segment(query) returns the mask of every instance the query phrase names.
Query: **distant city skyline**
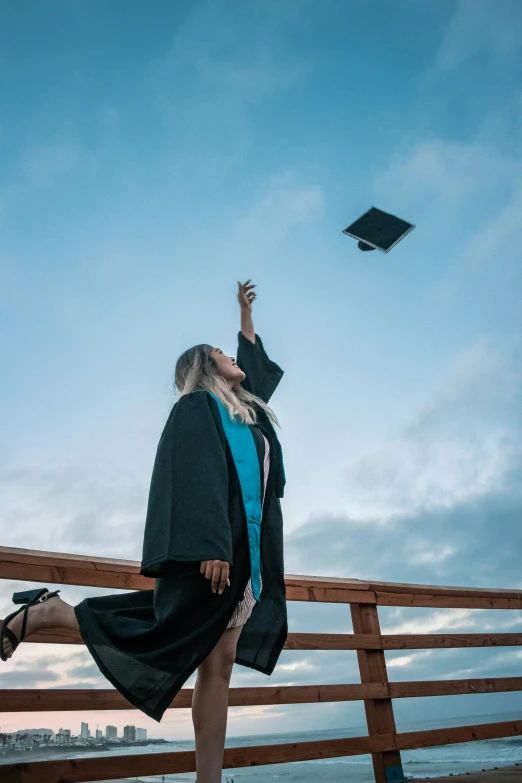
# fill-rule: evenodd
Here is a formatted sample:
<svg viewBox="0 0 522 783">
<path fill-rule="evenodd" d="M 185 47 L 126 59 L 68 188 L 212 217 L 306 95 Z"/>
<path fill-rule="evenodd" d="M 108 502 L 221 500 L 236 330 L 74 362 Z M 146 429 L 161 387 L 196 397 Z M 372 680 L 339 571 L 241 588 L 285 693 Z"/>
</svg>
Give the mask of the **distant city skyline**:
<svg viewBox="0 0 522 783">
<path fill-rule="evenodd" d="M 5 732 L 8 733 L 30 733 L 47 734 L 51 736 L 59 736 L 76 737 L 84 739 L 112 738 L 118 738 L 118 726 L 107 725 L 104 733 L 102 729 L 96 728 L 94 737 L 89 727 L 88 722 L 81 721 L 79 731 L 77 735 L 73 734 L 71 728 L 62 728 L 61 726 L 57 732 L 52 729 L 41 729 L 25 728 L 21 727 L 14 732 Z M 135 735 L 134 740 L 143 740 L 147 739 L 147 729 L 130 724 L 123 727 L 123 737 L 125 733 Z"/>
</svg>

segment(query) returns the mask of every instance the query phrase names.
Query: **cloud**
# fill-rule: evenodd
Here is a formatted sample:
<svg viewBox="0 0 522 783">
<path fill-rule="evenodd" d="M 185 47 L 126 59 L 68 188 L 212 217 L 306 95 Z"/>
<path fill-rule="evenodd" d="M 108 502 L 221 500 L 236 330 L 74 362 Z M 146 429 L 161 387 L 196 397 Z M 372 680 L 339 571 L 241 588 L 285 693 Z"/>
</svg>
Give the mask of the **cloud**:
<svg viewBox="0 0 522 783">
<path fill-rule="evenodd" d="M 48 683 L 57 681 L 60 676 L 55 672 L 51 671 L 33 670 L 11 670 L 6 673 L 0 674 L 0 688 L 31 688 L 46 687 Z"/>
<path fill-rule="evenodd" d="M 76 666 L 67 670 L 67 677 L 71 679 L 80 679 L 84 681 L 88 681 L 92 683 L 93 680 L 106 682 L 103 678 L 97 665 L 93 662 L 80 666 Z"/>
<path fill-rule="evenodd" d="M 436 60 L 437 67 L 442 70 L 448 70 L 458 66 L 468 59 L 479 56 L 504 57 L 514 54 L 522 47 L 522 8 L 518 0 L 461 0 L 455 6 L 455 11 L 450 20 L 438 52 Z"/>
<path fill-rule="evenodd" d="M 355 461 L 345 470 L 346 514 L 314 514 L 285 540 L 286 572 L 439 584 L 518 587 L 522 584 L 517 554 L 521 545 L 522 492 L 519 477 L 522 466 L 522 376 L 519 352 L 494 348 L 486 341 L 480 341 L 456 358 L 447 379 L 398 434 L 390 438 L 386 444 Z M 467 614 L 442 614 L 439 622 L 471 622 Z M 432 617 L 428 627 L 435 630 L 438 621 Z M 400 617 L 399 613 L 393 617 L 395 626 Z"/>
<path fill-rule="evenodd" d="M 0 522 L 3 532 L 3 544 L 9 546 L 26 546 L 30 548 L 57 551 L 78 551 L 82 554 L 136 558 L 141 555 L 141 546 L 147 499 L 147 487 L 132 473 L 120 467 L 112 466 L 102 460 L 85 462 L 72 460 L 67 464 L 57 463 L 37 466 L 29 464 L 4 468 L 0 474 Z"/>
<path fill-rule="evenodd" d="M 411 672 L 412 665 L 413 665 L 425 658 L 432 656 L 433 651 L 429 650 L 420 652 L 412 653 L 408 655 L 398 655 L 394 657 L 389 652 L 387 655 L 388 660 L 386 662 L 387 668 L 408 667 Z"/>
<path fill-rule="evenodd" d="M 252 244 L 252 236 L 256 236 L 256 252 L 264 252 L 270 247 L 277 246 L 296 228 L 303 223 L 320 218 L 323 204 L 323 194 L 320 186 L 312 184 L 305 184 L 289 170 L 270 177 L 257 201 L 249 207 L 237 221 L 233 237 L 229 244 L 234 247 L 243 246 L 250 248 Z"/>
<path fill-rule="evenodd" d="M 522 166 L 519 158 L 483 140 L 473 140 L 467 143 L 438 137 L 432 137 L 418 141 L 412 146 L 399 150 L 392 154 L 387 167 L 374 178 L 374 187 L 382 199 L 390 199 L 404 209 L 415 208 L 415 212 L 430 213 L 435 209 L 444 211 L 445 218 L 458 220 L 463 211 L 477 206 L 484 198 L 499 191 L 507 195 L 516 193 Z"/>
<path fill-rule="evenodd" d="M 451 508 L 468 502 L 501 488 L 513 465 L 522 458 L 520 408 L 522 397 L 522 379 L 518 362 L 518 351 L 513 354 L 495 348 L 486 341 L 481 341 L 460 354 L 454 361 L 447 380 L 416 414 L 402 432 L 379 449 L 354 462 L 346 471 L 346 492 L 351 513 L 361 520 L 385 520 L 398 515 L 414 514 L 433 509 Z M 438 547 L 427 555 L 420 550 L 416 551 L 417 563 L 440 562 L 455 554 L 452 548 Z"/>
</svg>

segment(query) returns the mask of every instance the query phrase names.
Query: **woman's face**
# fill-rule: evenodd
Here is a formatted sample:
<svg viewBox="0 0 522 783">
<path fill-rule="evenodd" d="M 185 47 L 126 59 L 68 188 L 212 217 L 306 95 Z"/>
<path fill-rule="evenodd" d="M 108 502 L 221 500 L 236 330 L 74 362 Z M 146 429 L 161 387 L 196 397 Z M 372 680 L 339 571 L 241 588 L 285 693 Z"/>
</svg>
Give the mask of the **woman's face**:
<svg viewBox="0 0 522 783">
<path fill-rule="evenodd" d="M 240 383 L 246 376 L 245 374 L 237 365 L 234 357 L 227 356 L 218 348 L 213 348 L 211 354 L 218 366 L 218 371 L 221 376 L 225 378 L 230 388 Z"/>
</svg>

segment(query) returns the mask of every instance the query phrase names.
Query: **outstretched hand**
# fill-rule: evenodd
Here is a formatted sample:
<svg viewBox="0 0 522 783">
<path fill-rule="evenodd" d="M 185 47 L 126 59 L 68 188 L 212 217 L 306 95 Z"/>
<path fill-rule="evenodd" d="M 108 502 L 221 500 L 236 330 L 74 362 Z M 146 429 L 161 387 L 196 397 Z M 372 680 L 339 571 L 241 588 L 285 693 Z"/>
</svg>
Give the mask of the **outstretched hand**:
<svg viewBox="0 0 522 783">
<path fill-rule="evenodd" d="M 256 297 L 256 293 L 251 290 L 256 287 L 254 284 L 249 285 L 250 279 L 243 284 L 238 281 L 238 298 L 239 304 L 241 308 L 246 310 L 251 311 L 252 305 Z"/>
<path fill-rule="evenodd" d="M 201 561 L 200 572 L 204 574 L 206 579 L 210 579 L 212 591 L 215 593 L 218 589 L 219 595 L 223 592 L 226 586 L 230 586 L 229 573 L 230 564 L 226 561 L 216 560 Z"/>
</svg>

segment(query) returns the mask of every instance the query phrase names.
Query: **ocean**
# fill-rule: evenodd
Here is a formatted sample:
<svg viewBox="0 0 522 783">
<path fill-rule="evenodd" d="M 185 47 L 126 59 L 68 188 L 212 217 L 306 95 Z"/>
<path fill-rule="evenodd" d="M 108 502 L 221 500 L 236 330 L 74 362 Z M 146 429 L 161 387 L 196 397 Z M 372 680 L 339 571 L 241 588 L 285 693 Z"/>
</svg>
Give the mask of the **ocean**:
<svg viewBox="0 0 522 783">
<path fill-rule="evenodd" d="M 402 752 L 403 768 L 407 778 L 434 778 L 445 775 L 458 774 L 497 767 L 522 764 L 522 737 L 516 737 L 442 746 Z M 318 779 L 332 783 L 338 781 L 358 783 L 373 783 L 374 779 L 370 755 L 339 758 L 223 770 L 222 783 L 315 783 Z M 365 726 L 291 733 L 268 734 L 242 737 L 227 737 L 226 747 L 311 741 L 365 735 L 367 731 Z M 496 714 L 431 721 L 401 722 L 400 731 L 410 731 L 522 719 L 520 713 L 502 713 Z M 190 739 L 160 745 L 120 749 L 124 754 L 160 753 L 194 749 L 194 743 Z M 184 783 L 195 780 L 195 773 L 164 775 L 164 783 Z M 161 775 L 136 777 L 144 783 L 158 783 L 163 780 Z M 112 750 L 98 753 L 89 752 L 88 757 L 113 755 Z M 63 756 L 52 755 L 52 759 L 68 758 L 65 750 Z M 74 754 L 75 759 L 82 754 Z M 36 760 L 32 753 L 31 760 Z M 43 760 L 43 754 L 38 760 Z"/>
</svg>

